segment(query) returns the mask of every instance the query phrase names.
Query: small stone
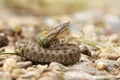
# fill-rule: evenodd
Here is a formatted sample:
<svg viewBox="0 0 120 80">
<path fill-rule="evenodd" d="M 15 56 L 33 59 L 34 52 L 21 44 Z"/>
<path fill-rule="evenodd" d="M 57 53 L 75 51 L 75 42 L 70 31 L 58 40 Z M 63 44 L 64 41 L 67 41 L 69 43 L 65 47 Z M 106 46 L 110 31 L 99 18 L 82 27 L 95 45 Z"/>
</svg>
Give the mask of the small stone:
<svg viewBox="0 0 120 80">
<path fill-rule="evenodd" d="M 96 75 L 103 76 L 107 75 L 108 73 L 108 72 L 104 70 L 105 71 L 101 70 L 97 72 Z"/>
<path fill-rule="evenodd" d="M 108 68 L 106 64 L 102 62 L 98 62 L 96 65 L 96 68 L 99 70 L 108 70 Z"/>
<path fill-rule="evenodd" d="M 109 70 L 110 69 L 111 70 L 115 68 L 116 64 L 116 60 L 103 59 L 99 59 L 95 61 L 95 65 L 96 64 L 100 62 L 102 62 L 106 64 Z"/>
<path fill-rule="evenodd" d="M 87 62 L 81 62 L 83 63 L 79 63 L 72 66 L 68 67 L 67 71 L 82 71 L 88 73 L 92 75 L 95 75 L 98 71 L 91 63 Z"/>
<path fill-rule="evenodd" d="M 54 71 L 50 71 L 42 74 L 42 76 L 37 80 L 64 80 L 62 76 L 61 77 L 60 73 L 52 72 Z"/>
<path fill-rule="evenodd" d="M 11 72 L 15 67 L 16 69 L 16 60 L 12 58 L 7 58 L 9 59 L 6 59 L 3 65 L 2 69 L 7 72 Z"/>
<path fill-rule="evenodd" d="M 33 71 L 37 71 L 41 74 L 42 73 L 46 70 L 48 69 L 48 65 L 38 65 L 36 66 L 28 67 L 27 70 L 28 72 Z"/>
<path fill-rule="evenodd" d="M 51 64 L 50 62 L 49 68 L 55 70 L 63 70 L 67 68 L 66 66 L 65 68 L 65 66 L 61 64 L 56 62 L 52 62 Z"/>
<path fill-rule="evenodd" d="M 21 61 L 21 57 L 17 55 L 13 55 L 11 58 L 15 59 L 18 63 L 19 62 Z"/>
<path fill-rule="evenodd" d="M 48 65 L 37 65 L 36 67 L 39 71 L 41 74 L 44 70 L 48 69 Z"/>
<path fill-rule="evenodd" d="M 92 51 L 91 54 L 92 57 L 99 57 L 97 56 L 101 57 L 104 55 L 100 54 L 98 53 L 100 52 Z"/>
<path fill-rule="evenodd" d="M 0 66 L 3 66 L 4 62 L 5 61 L 0 61 Z"/>
<path fill-rule="evenodd" d="M 25 62 L 19 62 L 15 65 L 19 68 L 26 68 L 30 66 L 32 66 L 32 62 L 31 61 L 27 61 Z"/>
<path fill-rule="evenodd" d="M 89 57 L 83 54 L 81 54 L 81 56 L 80 61 L 83 62 L 87 62 L 92 63 L 92 61 L 88 58 Z"/>
<path fill-rule="evenodd" d="M 120 72 L 117 76 L 116 74 L 116 78 L 118 78 L 119 80 L 120 76 Z"/>
<path fill-rule="evenodd" d="M 29 71 L 25 74 L 21 74 L 20 77 L 25 78 L 33 78 L 31 77 L 39 78 L 41 74 L 40 75 L 39 71 Z"/>
<path fill-rule="evenodd" d="M 6 56 L 2 55 L 0 55 L 0 61 L 4 60 L 5 58 L 6 60 Z"/>
<path fill-rule="evenodd" d="M 7 37 L 2 33 L 0 33 L 0 48 L 8 45 L 9 41 Z"/>
<path fill-rule="evenodd" d="M 23 69 L 14 69 L 11 74 L 12 78 L 16 79 L 20 74 L 25 74 L 27 72 Z"/>
<path fill-rule="evenodd" d="M 116 62 L 116 65 L 119 66 L 120 66 L 120 58 L 118 58 Z"/>
<path fill-rule="evenodd" d="M 29 67 L 25 70 L 30 71 L 34 71 L 39 69 L 33 67 Z"/>
<path fill-rule="evenodd" d="M 0 72 L 0 80 L 12 80 L 12 79 L 9 73 L 7 72 Z"/>
<path fill-rule="evenodd" d="M 62 80 L 94 80 L 94 77 L 91 75 L 82 71 L 68 71 L 64 73 L 64 79 Z"/>
<path fill-rule="evenodd" d="M 119 57 L 119 55 L 113 54 L 108 54 L 107 53 L 106 58 L 112 60 L 117 60 Z"/>
<path fill-rule="evenodd" d="M 91 56 L 91 52 L 89 51 L 88 47 L 87 47 L 83 45 L 78 46 L 80 47 L 81 53 L 82 53 L 86 55 Z"/>
<path fill-rule="evenodd" d="M 118 80 L 113 76 L 109 75 L 109 76 L 104 75 L 102 76 L 94 76 L 94 80 Z"/>
</svg>

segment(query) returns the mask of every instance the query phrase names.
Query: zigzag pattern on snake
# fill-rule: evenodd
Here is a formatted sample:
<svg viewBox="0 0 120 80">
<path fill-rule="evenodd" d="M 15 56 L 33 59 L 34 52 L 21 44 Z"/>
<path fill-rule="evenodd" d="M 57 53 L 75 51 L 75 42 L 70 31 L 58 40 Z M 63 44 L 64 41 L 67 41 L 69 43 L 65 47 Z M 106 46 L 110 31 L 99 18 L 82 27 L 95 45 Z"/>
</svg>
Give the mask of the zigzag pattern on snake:
<svg viewBox="0 0 120 80">
<path fill-rule="evenodd" d="M 67 43 L 55 45 L 52 47 L 47 48 L 39 47 L 39 45 L 35 43 L 29 42 L 17 42 L 15 45 L 15 49 L 19 49 L 22 48 L 23 50 L 22 54 L 24 58 L 25 57 L 26 60 L 29 60 L 36 63 L 46 63 L 57 62 L 62 64 L 67 65 L 73 64 L 79 61 L 81 54 L 80 48 L 76 45 L 74 44 L 69 44 Z"/>
</svg>

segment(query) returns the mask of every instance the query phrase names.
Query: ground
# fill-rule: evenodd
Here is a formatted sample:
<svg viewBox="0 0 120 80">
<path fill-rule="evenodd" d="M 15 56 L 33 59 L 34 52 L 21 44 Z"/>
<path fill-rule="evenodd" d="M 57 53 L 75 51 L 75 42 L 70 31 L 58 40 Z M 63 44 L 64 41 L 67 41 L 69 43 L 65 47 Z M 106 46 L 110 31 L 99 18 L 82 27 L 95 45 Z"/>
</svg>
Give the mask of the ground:
<svg viewBox="0 0 120 80">
<path fill-rule="evenodd" d="M 42 7 L 47 5 L 47 7 L 45 7 L 46 11 L 42 12 L 38 10 L 39 5 L 35 6 L 35 4 L 38 2 L 34 2 L 34 7 L 31 9 L 29 9 L 29 5 L 24 5 L 22 8 L 21 5 L 14 7 L 7 3 L 6 2 L 7 6 L 3 5 L 1 5 L 0 10 L 0 36 L 4 34 L 8 38 L 9 42 L 7 46 L 5 44 L 4 46 L 0 48 L 0 79 L 3 80 L 57 80 L 107 80 L 113 80 L 120 79 L 120 67 L 119 69 L 120 63 L 120 20 L 118 6 L 119 8 L 119 0 L 118 3 L 117 3 L 109 1 L 110 3 L 115 5 L 98 7 L 97 9 L 90 8 L 90 10 L 86 4 L 84 4 L 78 11 L 79 4 L 78 4 L 71 9 L 68 7 L 64 8 L 69 10 L 70 11 L 63 10 L 62 12 L 62 7 L 58 8 L 58 11 L 56 8 L 52 13 L 52 10 L 58 5 L 54 5 L 50 9 L 49 7 L 46 3 L 43 4 L 44 0 L 42 3 Z M 47 64 L 41 65 L 43 64 L 35 64 L 31 61 L 23 61 L 20 56 L 12 54 L 14 51 L 14 44 L 18 41 L 24 41 L 37 42 L 40 37 L 43 36 L 54 28 L 56 25 L 61 24 L 70 20 L 70 24 L 68 32 L 64 34 L 61 34 L 60 40 L 62 40 L 68 43 L 76 44 L 77 45 L 84 50 L 84 46 L 87 47 L 91 54 L 81 54 L 80 60 L 74 64 L 72 65 L 68 65 L 68 66 L 55 62 L 50 63 L 49 65 Z M 1 38 L 0 43 L 4 44 L 3 43 L 2 41 L 7 41 L 2 39 Z M 11 54 L 1 54 L 4 52 L 11 53 Z M 49 5 L 53 4 L 53 3 L 48 1 Z M 51 9 L 51 12 L 47 10 Z M 86 2 L 81 2 L 82 4 Z M 71 6 L 69 2 L 70 8 Z M 44 9 L 43 7 L 40 9 Z M 18 11 L 20 8 L 20 12 Z M 14 5 L 16 5 L 15 2 Z M 90 2 L 89 0 L 87 1 Z"/>
</svg>

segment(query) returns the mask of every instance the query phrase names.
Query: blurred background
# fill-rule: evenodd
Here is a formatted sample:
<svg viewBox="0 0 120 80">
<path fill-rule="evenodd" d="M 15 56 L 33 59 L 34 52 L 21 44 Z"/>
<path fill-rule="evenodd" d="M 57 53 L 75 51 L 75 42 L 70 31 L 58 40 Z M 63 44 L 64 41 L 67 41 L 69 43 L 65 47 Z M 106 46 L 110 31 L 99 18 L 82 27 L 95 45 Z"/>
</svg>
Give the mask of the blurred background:
<svg viewBox="0 0 120 80">
<path fill-rule="evenodd" d="M 49 26 L 51 28 L 55 25 L 65 22 L 70 21 L 71 23 L 70 29 L 74 36 L 78 36 L 79 32 L 82 30 L 86 33 L 88 33 L 88 34 L 94 31 L 97 32 L 99 33 L 97 34 L 102 34 L 119 33 L 120 31 L 120 0 L 79 0 L 0 0 L 0 27 L 1 31 L 9 28 L 16 29 L 16 26 L 23 27 L 23 32 L 25 32 L 27 31 L 28 33 L 33 31 L 37 32 L 36 29 L 39 31 L 38 27 L 39 28 L 44 27 L 44 28 Z M 29 29 L 28 27 L 29 25 Z M 28 28 L 25 28 L 26 27 Z M 25 37 L 25 34 L 24 35 Z"/>
<path fill-rule="evenodd" d="M 0 46 L 0 80 L 37 80 L 35 79 L 42 80 L 98 80 L 120 80 L 120 0 L 0 0 L 0 45 L 9 45 L 2 48 Z M 70 21 L 69 29 L 65 32 L 59 36 L 57 36 L 58 40 L 55 38 L 52 40 L 45 38 L 46 40 L 50 40 L 50 45 L 48 44 L 45 48 L 43 44 L 47 42 L 44 40 L 44 36 L 51 31 L 55 29 L 56 25 L 64 23 Z M 78 62 L 73 65 L 65 66 L 58 63 L 54 62 L 49 65 L 45 64 L 45 65 L 38 64 L 31 61 L 26 61 L 27 60 L 34 60 L 38 62 L 42 60 L 43 63 L 47 61 L 53 56 L 53 59 L 49 60 L 55 60 L 59 62 L 63 62 L 68 64 L 70 60 L 74 62 L 79 58 L 73 59 L 76 57 L 76 53 L 84 53 L 79 57 L 81 58 Z M 22 45 L 22 44 L 18 42 L 15 47 L 23 46 L 23 48 L 18 49 L 14 49 L 14 44 L 18 41 L 32 42 L 36 45 L 30 45 L 26 43 Z M 46 56 L 50 57 L 45 61 L 43 61 L 41 56 L 45 57 Z M 78 44 L 72 46 L 78 46 L 77 48 L 71 49 L 72 44 Z M 57 51 L 60 57 L 59 59 L 55 58 Z M 67 46 L 64 47 L 64 43 L 73 43 Z M 43 48 L 38 49 L 37 43 Z M 42 50 L 40 56 L 38 50 Z M 41 54 L 45 51 L 45 56 Z M 80 48 L 80 52 L 78 52 L 78 47 Z M 69 58 L 67 62 L 65 57 Z M 49 55 L 49 52 L 53 52 L 53 53 Z M 15 56 L 16 54 L 17 52 L 19 56 Z M 63 60 L 59 60 L 64 56 Z M 75 52 L 75 57 L 72 53 Z M 64 42 L 62 44 L 58 42 Z M 23 56 L 26 56 L 26 60 Z M 15 55 L 11 57 L 10 55 Z M 22 57 L 22 53 L 23 51 L 23 55 Z M 9 55 L 5 55 L 8 53 Z M 37 58 L 41 58 L 40 60 Z M 57 45 L 54 44 L 57 43 Z M 32 54 L 35 53 L 35 55 Z"/>
<path fill-rule="evenodd" d="M 0 0 L 1 6 L 3 9 L 4 10 L 6 8 L 15 12 L 12 13 L 17 12 L 15 13 L 26 15 L 24 14 L 31 15 L 29 14 L 37 16 L 46 15 L 54 15 L 67 14 L 71 14 L 75 12 L 84 10 L 93 9 L 104 9 L 106 12 L 106 10 L 111 11 L 118 11 L 119 9 L 120 1 L 118 0 L 113 0 L 115 1 L 111 0 Z"/>
</svg>

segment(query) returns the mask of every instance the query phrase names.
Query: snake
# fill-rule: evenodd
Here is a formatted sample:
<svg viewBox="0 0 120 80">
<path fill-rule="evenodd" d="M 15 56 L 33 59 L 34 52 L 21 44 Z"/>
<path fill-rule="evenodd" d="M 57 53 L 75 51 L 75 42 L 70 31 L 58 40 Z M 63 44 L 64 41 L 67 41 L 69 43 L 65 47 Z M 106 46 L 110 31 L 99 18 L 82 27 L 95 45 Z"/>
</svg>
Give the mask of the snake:
<svg viewBox="0 0 120 80">
<path fill-rule="evenodd" d="M 44 64 L 48 63 L 48 64 L 52 62 L 56 62 L 66 65 L 75 64 L 73 63 L 79 62 L 79 60 L 81 56 L 81 51 L 79 47 L 75 44 L 65 43 L 60 43 L 58 38 L 57 37 L 68 29 L 70 23 L 68 22 L 66 23 L 64 23 L 59 25 L 48 34 L 43 37 L 45 38 L 42 38 L 43 42 L 43 47 L 39 46 L 39 44 L 34 42 L 24 42 L 20 41 L 16 42 L 15 46 L 15 50 L 20 49 L 22 49 L 22 51 L 21 55 L 27 60 L 29 60 L 35 63 L 40 63 Z"/>
<path fill-rule="evenodd" d="M 76 45 L 74 44 L 67 43 L 55 45 L 51 47 L 47 48 L 40 47 L 37 43 L 29 42 L 22 42 L 18 41 L 20 42 L 16 42 L 15 46 L 15 50 L 17 49 L 21 49 L 22 47 L 22 56 L 27 60 L 29 60 L 36 63 L 48 64 L 52 62 L 56 62 L 66 65 L 70 65 L 75 63 L 79 61 L 81 54 L 80 48 Z"/>
</svg>

